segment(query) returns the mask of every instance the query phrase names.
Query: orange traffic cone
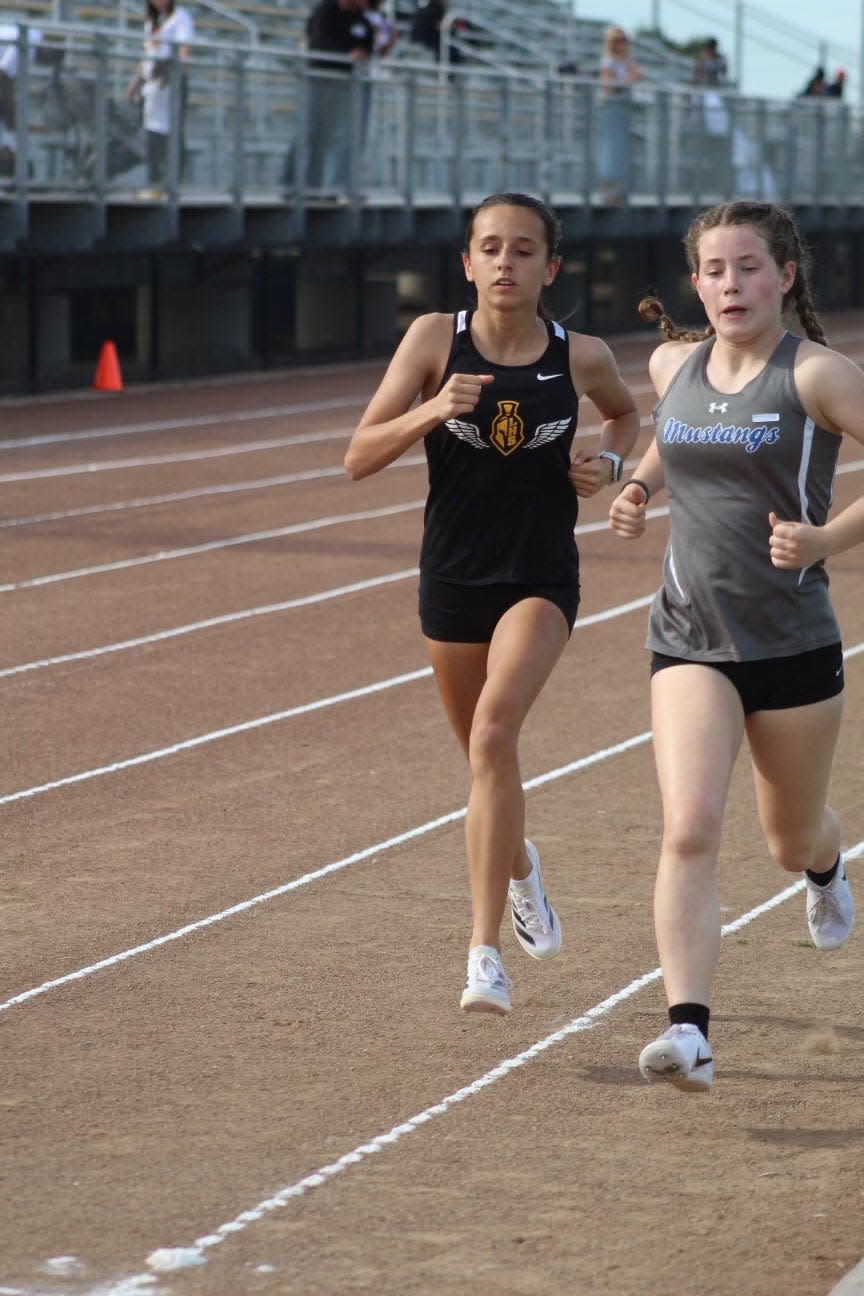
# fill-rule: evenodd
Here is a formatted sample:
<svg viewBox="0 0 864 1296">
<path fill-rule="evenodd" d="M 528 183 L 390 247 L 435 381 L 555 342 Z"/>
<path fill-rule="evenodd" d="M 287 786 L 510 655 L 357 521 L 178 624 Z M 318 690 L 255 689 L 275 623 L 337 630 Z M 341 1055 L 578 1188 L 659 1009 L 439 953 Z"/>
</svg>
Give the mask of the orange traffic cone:
<svg viewBox="0 0 864 1296">
<path fill-rule="evenodd" d="M 95 390 L 110 392 L 118 392 L 123 390 L 123 385 L 115 342 L 108 340 L 102 344 L 92 385 Z"/>
</svg>

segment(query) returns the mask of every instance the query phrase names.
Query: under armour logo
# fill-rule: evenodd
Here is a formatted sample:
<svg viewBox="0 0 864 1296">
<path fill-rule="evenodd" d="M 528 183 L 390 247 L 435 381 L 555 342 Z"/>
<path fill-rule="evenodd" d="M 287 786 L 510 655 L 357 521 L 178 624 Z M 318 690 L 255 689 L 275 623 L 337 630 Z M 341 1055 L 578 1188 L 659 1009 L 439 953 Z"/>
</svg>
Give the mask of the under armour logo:
<svg viewBox="0 0 864 1296">
<path fill-rule="evenodd" d="M 725 414 L 728 408 L 728 402 L 712 402 L 709 407 L 709 413 L 718 412 L 722 414 Z"/>
</svg>

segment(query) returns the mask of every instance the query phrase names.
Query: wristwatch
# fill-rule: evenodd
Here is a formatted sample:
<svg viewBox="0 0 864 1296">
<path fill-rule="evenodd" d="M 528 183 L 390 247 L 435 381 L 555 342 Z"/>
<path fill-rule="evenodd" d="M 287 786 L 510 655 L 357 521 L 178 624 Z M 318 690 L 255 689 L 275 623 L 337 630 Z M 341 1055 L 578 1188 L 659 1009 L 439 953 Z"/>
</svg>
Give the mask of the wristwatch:
<svg viewBox="0 0 864 1296">
<path fill-rule="evenodd" d="M 623 466 L 623 458 L 610 450 L 605 449 L 600 451 L 597 457 L 611 461 L 613 469 L 611 481 L 613 483 L 618 482 L 621 478 Z"/>
</svg>

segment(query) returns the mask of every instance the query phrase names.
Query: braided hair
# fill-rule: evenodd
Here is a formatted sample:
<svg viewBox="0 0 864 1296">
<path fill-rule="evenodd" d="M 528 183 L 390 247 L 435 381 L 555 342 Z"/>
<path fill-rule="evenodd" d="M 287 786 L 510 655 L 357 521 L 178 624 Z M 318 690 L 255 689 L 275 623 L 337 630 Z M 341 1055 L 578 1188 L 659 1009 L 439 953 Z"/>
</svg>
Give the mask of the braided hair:
<svg viewBox="0 0 864 1296">
<path fill-rule="evenodd" d="M 683 239 L 690 272 L 697 273 L 699 268 L 699 245 L 703 235 L 709 230 L 732 226 L 749 226 L 764 240 L 778 268 L 792 261 L 796 268 L 794 280 L 784 296 L 782 310 L 793 305 L 806 336 L 811 340 L 825 346 L 826 340 L 813 303 L 809 282 L 811 263 L 810 255 L 790 214 L 778 205 L 746 200 L 740 200 L 715 205 L 694 220 Z M 649 296 L 641 300 L 637 307 L 640 317 L 650 323 L 657 323 L 664 336 L 670 340 L 701 341 L 713 335 L 713 326 L 709 324 L 702 330 L 683 330 L 671 320 L 657 297 Z"/>
</svg>

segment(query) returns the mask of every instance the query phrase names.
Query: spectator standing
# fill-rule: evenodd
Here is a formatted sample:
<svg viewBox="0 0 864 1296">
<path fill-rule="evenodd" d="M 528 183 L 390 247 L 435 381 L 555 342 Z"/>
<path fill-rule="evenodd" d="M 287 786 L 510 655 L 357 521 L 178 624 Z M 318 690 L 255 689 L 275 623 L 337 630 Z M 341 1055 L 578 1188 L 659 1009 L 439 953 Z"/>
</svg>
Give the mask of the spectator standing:
<svg viewBox="0 0 864 1296">
<path fill-rule="evenodd" d="M 611 204 L 620 203 L 628 193 L 631 179 L 632 158 L 630 86 L 644 78 L 645 74 L 632 57 L 629 40 L 625 32 L 618 26 L 610 26 L 606 31 L 599 71 L 600 91 L 599 179 L 604 202 Z"/>
<path fill-rule="evenodd" d="M 815 70 L 813 75 L 808 81 L 798 97 L 820 97 L 825 94 L 826 88 L 825 70 L 822 66 L 818 66 Z"/>
<path fill-rule="evenodd" d="M 148 181 L 157 190 L 164 189 L 168 181 L 169 146 L 174 116 L 172 57 L 175 47 L 182 64 L 188 58 L 190 45 L 194 37 L 194 25 L 190 12 L 172 0 L 147 0 L 145 11 L 144 38 L 144 56 L 126 92 L 127 100 L 143 100 L 143 123 L 146 136 Z M 184 156 L 184 127 L 188 87 L 185 75 L 181 68 L 178 86 L 177 127 L 179 135 L 179 172 L 182 176 Z"/>
<path fill-rule="evenodd" d="M 728 68 L 726 59 L 719 50 L 717 39 L 712 37 L 706 39 L 700 47 L 694 60 L 691 77 L 693 84 L 701 86 L 712 87 L 720 86 L 726 83 L 728 75 Z"/>
<path fill-rule="evenodd" d="M 373 52 L 376 57 L 385 57 L 393 47 L 398 37 L 398 29 L 395 23 L 388 18 L 381 11 L 382 0 L 366 0 L 366 20 L 372 26 L 374 34 L 374 41 Z"/>
<path fill-rule="evenodd" d="M 19 44 L 20 30 L 17 24 L 0 26 L 0 177 L 13 177 L 16 170 L 17 140 L 17 112 L 15 83 L 18 71 L 20 56 Z M 38 60 L 49 62 L 52 51 L 45 50 L 42 41 L 42 32 L 37 28 L 29 28 L 27 40 L 30 64 Z"/>
<path fill-rule="evenodd" d="M 694 59 L 691 74 L 691 82 L 700 89 L 693 95 L 694 123 L 702 127 L 694 132 L 695 156 L 694 160 L 697 173 L 703 171 L 705 180 L 726 187 L 730 163 L 730 119 L 727 106 L 719 89 L 726 83 L 728 72 L 726 58 L 720 53 L 717 40 L 711 36 L 702 42 Z"/>
<path fill-rule="evenodd" d="M 365 0 L 319 0 L 309 14 L 306 30 L 307 47 L 313 54 L 309 87 L 309 128 L 310 152 L 307 180 L 310 188 L 321 188 L 345 193 L 349 183 L 353 124 L 351 82 L 352 65 L 367 63 L 375 48 L 375 30 L 365 14 Z M 362 144 L 368 107 L 368 94 L 362 94 L 360 131 Z"/>
<path fill-rule="evenodd" d="M 835 80 L 825 86 L 823 93 L 827 97 L 838 98 L 842 98 L 844 89 L 846 75 L 844 69 L 838 69 L 835 75 Z"/>
<path fill-rule="evenodd" d="M 441 55 L 441 27 L 447 11 L 447 0 L 421 0 L 412 20 L 409 38 L 411 42 L 426 47 L 438 61 Z M 448 62 L 456 64 L 464 61 L 461 52 L 453 47 L 452 42 L 448 42 Z M 454 25 L 454 30 L 464 29 L 467 25 L 464 20 L 458 20 Z"/>
</svg>

